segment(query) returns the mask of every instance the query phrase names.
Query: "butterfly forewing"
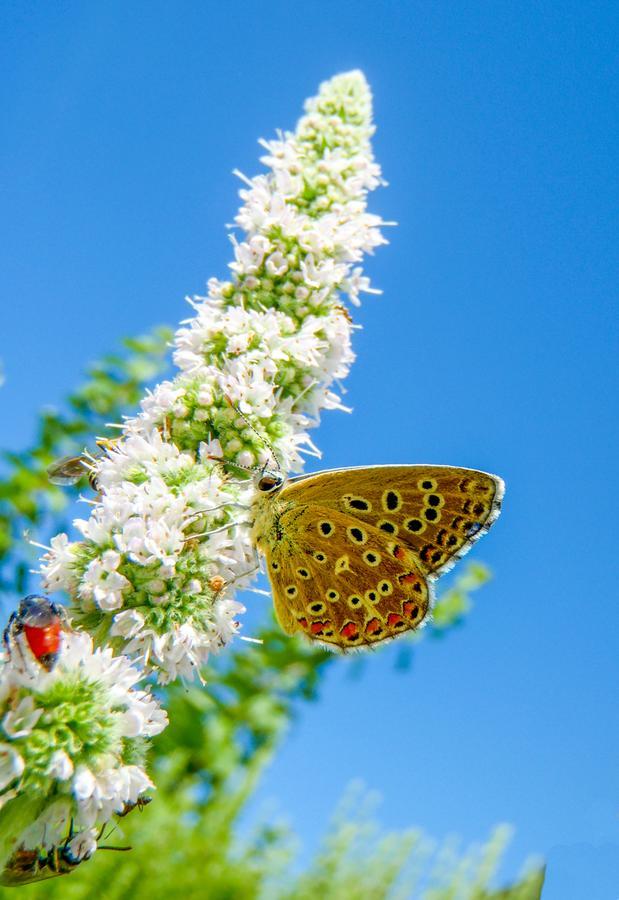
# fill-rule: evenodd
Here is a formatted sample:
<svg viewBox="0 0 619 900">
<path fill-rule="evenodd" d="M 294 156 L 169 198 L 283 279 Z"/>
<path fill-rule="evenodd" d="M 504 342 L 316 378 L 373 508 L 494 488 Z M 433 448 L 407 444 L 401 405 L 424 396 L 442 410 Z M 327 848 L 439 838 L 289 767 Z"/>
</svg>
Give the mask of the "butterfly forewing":
<svg viewBox="0 0 619 900">
<path fill-rule="evenodd" d="M 284 489 L 283 496 L 301 505 L 316 503 L 356 518 L 360 521 L 383 532 L 393 540 L 414 551 L 424 572 L 434 578 L 449 569 L 456 559 L 465 554 L 479 537 L 485 533 L 498 516 L 504 489 L 503 481 L 496 476 L 470 469 L 445 466 L 410 465 L 406 466 L 383 466 L 329 471 L 295 479 Z"/>
<path fill-rule="evenodd" d="M 272 584 L 276 614 L 283 629 L 289 633 L 302 632 L 311 639 L 343 648 L 373 644 L 420 626 L 427 614 L 431 604 L 430 589 L 414 553 L 384 532 L 336 509 L 311 503 L 298 504 L 286 504 L 284 512 L 278 517 L 279 541 L 266 543 L 267 567 Z"/>
</svg>

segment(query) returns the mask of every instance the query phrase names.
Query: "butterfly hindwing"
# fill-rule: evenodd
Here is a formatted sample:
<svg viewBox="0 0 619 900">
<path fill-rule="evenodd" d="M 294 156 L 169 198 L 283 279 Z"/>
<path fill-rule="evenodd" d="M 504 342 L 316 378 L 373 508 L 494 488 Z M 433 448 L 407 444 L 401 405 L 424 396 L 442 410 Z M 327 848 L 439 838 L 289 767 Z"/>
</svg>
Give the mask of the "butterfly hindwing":
<svg viewBox="0 0 619 900">
<path fill-rule="evenodd" d="M 504 489 L 503 481 L 496 476 L 475 470 L 446 466 L 404 465 L 335 470 L 293 479 L 282 493 L 286 498 L 299 504 L 314 503 L 356 517 L 359 521 L 382 531 L 392 539 L 414 551 L 424 572 L 431 577 L 436 577 L 449 569 L 457 558 L 465 554 L 479 537 L 486 532 L 498 516 Z"/>
<path fill-rule="evenodd" d="M 431 607 L 431 590 L 414 553 L 385 532 L 360 522 L 357 518 L 333 508 L 325 507 L 312 503 L 305 505 L 289 504 L 277 520 L 282 539 L 266 545 L 265 552 L 268 572 L 272 584 L 276 614 L 282 628 L 289 633 L 301 632 L 311 639 L 342 648 L 374 644 L 420 626 Z"/>
</svg>

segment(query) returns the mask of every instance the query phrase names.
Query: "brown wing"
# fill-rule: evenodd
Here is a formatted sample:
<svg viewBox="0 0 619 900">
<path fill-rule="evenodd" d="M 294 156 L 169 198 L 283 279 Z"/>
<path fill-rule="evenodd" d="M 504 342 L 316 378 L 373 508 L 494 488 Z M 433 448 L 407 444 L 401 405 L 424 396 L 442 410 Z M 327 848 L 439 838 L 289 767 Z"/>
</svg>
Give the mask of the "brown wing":
<svg viewBox="0 0 619 900">
<path fill-rule="evenodd" d="M 266 548 L 267 569 L 272 585 L 276 615 L 283 630 L 289 633 L 301 632 L 311 639 L 342 648 L 374 644 L 420 626 L 431 607 L 431 590 L 414 554 L 402 544 L 383 531 L 361 523 L 349 514 L 313 504 L 293 509 L 281 517 L 282 541 Z"/>
<path fill-rule="evenodd" d="M 334 470 L 293 479 L 283 492 L 285 498 L 300 504 L 317 503 L 356 517 L 362 522 L 381 530 L 415 552 L 426 574 L 435 577 L 445 572 L 487 531 L 498 516 L 504 491 L 504 483 L 499 477 L 475 470 L 447 466 L 406 465 Z"/>
<path fill-rule="evenodd" d="M 8 861 L 0 874 L 0 885 L 15 886 L 29 884 L 59 876 L 66 873 L 51 870 L 41 858 L 38 850 L 26 850 L 20 847 Z"/>
</svg>

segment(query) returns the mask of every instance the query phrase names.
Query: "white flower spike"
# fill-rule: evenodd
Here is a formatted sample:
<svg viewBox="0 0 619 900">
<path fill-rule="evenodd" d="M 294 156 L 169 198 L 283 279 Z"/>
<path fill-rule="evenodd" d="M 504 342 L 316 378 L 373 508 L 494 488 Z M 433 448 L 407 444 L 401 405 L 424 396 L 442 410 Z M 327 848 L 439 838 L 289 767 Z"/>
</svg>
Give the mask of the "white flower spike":
<svg viewBox="0 0 619 900">
<path fill-rule="evenodd" d="M 47 588 L 70 593 L 73 618 L 121 651 L 140 657 L 162 682 L 198 677 L 209 656 L 227 646 L 238 631 L 242 607 L 232 599 L 232 590 L 246 587 L 255 568 L 254 553 L 240 507 L 250 505 L 252 483 L 242 484 L 231 462 L 247 468 L 264 466 L 271 458 L 271 446 L 285 471 L 301 471 L 304 455 L 317 452 L 308 435 L 323 409 L 345 409 L 336 389 L 355 358 L 351 346 L 352 322 L 342 303 L 346 297 L 356 306 L 361 292 L 373 292 L 359 265 L 364 255 L 383 243 L 380 218 L 366 212 L 367 193 L 381 183 L 380 169 L 373 159 L 370 142 L 373 133 L 371 93 L 362 72 L 354 71 L 333 77 L 308 101 L 296 131 L 262 143 L 267 174 L 242 179 L 242 206 L 238 213 L 229 280 L 210 279 L 207 296 L 190 300 L 195 314 L 177 331 L 174 358 L 180 374 L 146 394 L 139 414 L 125 423 L 121 438 L 91 465 L 101 494 L 88 519 L 74 522 L 84 539 L 73 543 L 64 535 L 56 536 L 41 565 Z M 213 578 L 223 578 L 224 588 L 212 589 Z"/>
<path fill-rule="evenodd" d="M 124 656 L 114 656 L 111 649 L 94 649 L 91 636 L 65 629 L 62 639 L 53 667 L 45 669 L 30 652 L 29 664 L 25 666 L 23 657 L 27 649 L 10 642 L 10 651 L 0 667 L 0 807 L 30 799 L 41 806 L 36 819 L 23 833 L 14 835 L 15 848 L 47 850 L 57 846 L 85 829 L 99 827 L 137 801 L 143 792 L 153 786 L 142 766 L 145 751 L 144 740 L 160 733 L 167 726 L 167 716 L 150 692 L 136 686 L 143 674 Z M 92 841 L 83 834 L 84 846 L 91 847 Z"/>
</svg>

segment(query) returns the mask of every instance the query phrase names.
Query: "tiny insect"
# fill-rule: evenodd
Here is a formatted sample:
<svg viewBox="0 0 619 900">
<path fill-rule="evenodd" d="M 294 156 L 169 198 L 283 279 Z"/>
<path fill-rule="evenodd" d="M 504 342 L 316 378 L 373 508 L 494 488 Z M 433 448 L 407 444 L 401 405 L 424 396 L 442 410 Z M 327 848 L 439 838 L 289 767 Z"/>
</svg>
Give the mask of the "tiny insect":
<svg viewBox="0 0 619 900">
<path fill-rule="evenodd" d="M 17 886 L 41 881 L 71 873 L 80 865 L 90 859 L 96 849 L 101 850 L 128 851 L 131 847 L 100 846 L 91 850 L 80 857 L 76 857 L 71 850 L 70 843 L 73 837 L 73 827 L 65 842 L 48 850 L 18 848 L 8 861 L 0 874 L 0 884 L 7 886 Z M 139 801 L 131 806 L 140 805 Z M 102 836 L 100 832 L 98 839 Z"/>
<path fill-rule="evenodd" d="M 29 595 L 21 600 L 17 611 L 12 613 L 3 634 L 4 643 L 9 657 L 17 650 L 22 655 L 21 643 L 17 639 L 23 634 L 26 643 L 35 660 L 47 671 L 51 671 L 57 662 L 60 650 L 62 632 L 70 629 L 63 607 L 40 595 Z"/>
<path fill-rule="evenodd" d="M 100 438 L 95 441 L 101 452 L 93 456 L 82 454 L 63 457 L 51 464 L 47 469 L 48 478 L 51 483 L 60 486 L 70 486 L 76 484 L 83 478 L 87 476 L 92 489 L 98 492 L 98 487 L 95 474 L 92 470 L 92 461 L 102 456 L 105 450 L 113 446 L 116 440 Z"/>
<path fill-rule="evenodd" d="M 264 555 L 278 621 L 285 633 L 303 633 L 308 639 L 341 649 L 374 644 L 422 626 L 433 605 L 433 582 L 463 556 L 498 518 L 505 485 L 500 477 L 467 468 L 425 465 L 387 465 L 371 467 L 340 469 L 292 478 L 288 481 L 279 469 L 264 469 L 256 479 L 257 494 L 252 507 L 252 539 L 258 551 Z"/>
<path fill-rule="evenodd" d="M 79 859 L 75 858 L 71 852 L 68 841 L 59 847 L 54 847 L 48 851 L 34 850 L 19 848 L 8 861 L 0 876 L 0 884 L 8 886 L 17 886 L 40 881 L 62 875 L 69 874 L 83 862 L 90 858 L 91 853 Z"/>
<path fill-rule="evenodd" d="M 145 796 L 139 796 L 135 802 L 126 802 L 122 810 L 116 814 L 118 818 L 124 817 L 137 808 L 141 812 L 145 806 L 152 802 L 153 797 Z"/>
<path fill-rule="evenodd" d="M 209 586 L 212 591 L 217 594 L 222 591 L 222 590 L 226 584 L 225 579 L 220 575 L 213 575 L 209 580 Z"/>
</svg>

